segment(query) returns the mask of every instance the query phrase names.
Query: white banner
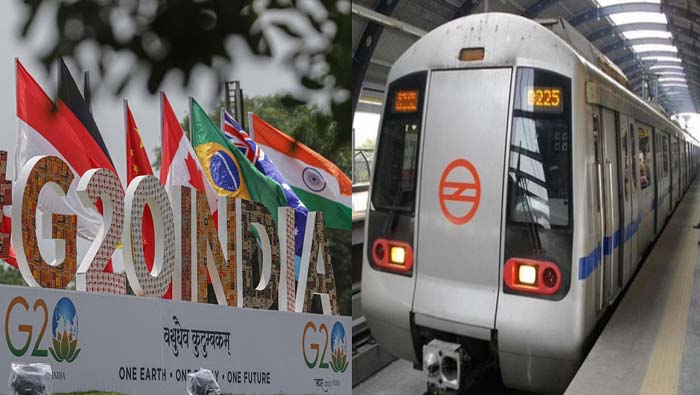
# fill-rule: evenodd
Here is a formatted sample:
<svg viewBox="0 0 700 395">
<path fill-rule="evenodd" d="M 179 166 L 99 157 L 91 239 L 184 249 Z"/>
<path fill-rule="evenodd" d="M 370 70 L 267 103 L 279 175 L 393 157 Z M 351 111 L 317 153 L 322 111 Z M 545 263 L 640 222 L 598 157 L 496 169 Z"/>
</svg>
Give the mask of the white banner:
<svg viewBox="0 0 700 395">
<path fill-rule="evenodd" d="M 53 370 L 53 392 L 105 391 L 126 394 L 185 394 L 186 373 L 203 368 L 210 369 L 216 375 L 223 394 L 241 393 L 252 394 L 351 394 L 351 317 L 345 317 L 258 310 L 127 296 L 119 296 L 0 285 L 0 317 L 3 321 L 0 349 L 0 394 L 6 394 L 11 362 L 38 362 L 50 364 Z"/>
</svg>

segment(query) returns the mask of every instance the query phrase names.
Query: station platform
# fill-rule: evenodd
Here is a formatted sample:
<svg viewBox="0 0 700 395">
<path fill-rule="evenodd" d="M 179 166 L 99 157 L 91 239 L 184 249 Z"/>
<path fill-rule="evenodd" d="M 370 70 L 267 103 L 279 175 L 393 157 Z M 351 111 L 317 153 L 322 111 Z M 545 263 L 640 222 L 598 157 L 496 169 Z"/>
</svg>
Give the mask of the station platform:
<svg viewBox="0 0 700 395">
<path fill-rule="evenodd" d="M 634 280 L 567 389 L 566 394 L 700 394 L 700 271 L 699 250 L 700 230 L 692 228 L 700 216 L 700 180 L 695 180 L 672 216 Z"/>
</svg>

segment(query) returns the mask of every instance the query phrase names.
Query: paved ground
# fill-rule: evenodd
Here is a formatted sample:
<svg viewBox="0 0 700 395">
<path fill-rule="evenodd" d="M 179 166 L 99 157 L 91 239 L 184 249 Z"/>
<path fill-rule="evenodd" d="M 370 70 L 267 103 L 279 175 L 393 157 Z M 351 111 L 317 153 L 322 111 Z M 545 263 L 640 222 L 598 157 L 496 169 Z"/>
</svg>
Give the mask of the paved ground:
<svg viewBox="0 0 700 395">
<path fill-rule="evenodd" d="M 426 383 L 422 372 L 413 369 L 412 364 L 404 360 L 399 360 L 395 361 L 382 370 L 353 389 L 353 395 L 423 395 L 426 391 Z M 487 394 L 500 395 L 514 395 L 514 393 L 506 391 L 500 382 L 500 378 L 494 368 L 494 370 L 485 374 L 483 378 L 472 387 L 465 395 Z"/>
<path fill-rule="evenodd" d="M 700 236 L 699 231 L 692 228 L 700 212 L 700 181 L 695 181 L 681 202 L 628 291 L 567 390 L 567 394 L 696 394 L 700 392 L 700 256 L 697 241 Z"/>
</svg>

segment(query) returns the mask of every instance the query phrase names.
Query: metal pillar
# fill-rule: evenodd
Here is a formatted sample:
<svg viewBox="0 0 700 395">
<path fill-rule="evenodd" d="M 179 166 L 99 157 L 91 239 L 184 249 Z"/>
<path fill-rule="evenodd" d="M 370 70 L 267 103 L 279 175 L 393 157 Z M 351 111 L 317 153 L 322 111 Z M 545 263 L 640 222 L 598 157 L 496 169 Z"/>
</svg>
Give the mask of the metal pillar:
<svg viewBox="0 0 700 395">
<path fill-rule="evenodd" d="M 245 131 L 246 129 L 246 122 L 244 108 L 243 92 L 240 86 L 240 81 L 234 80 L 236 81 L 225 81 L 225 106 L 227 111 L 234 116 L 236 120 Z"/>
<path fill-rule="evenodd" d="M 377 14 L 385 16 L 391 15 L 399 1 L 397 0 L 379 0 L 372 14 L 365 11 L 372 11 L 352 3 L 352 13 L 369 20 L 360 40 L 352 60 L 353 77 L 352 82 L 352 113 L 354 117 L 358 100 L 362 89 L 362 85 L 370 65 L 370 61 L 385 25 L 381 23 L 377 19 Z"/>
</svg>

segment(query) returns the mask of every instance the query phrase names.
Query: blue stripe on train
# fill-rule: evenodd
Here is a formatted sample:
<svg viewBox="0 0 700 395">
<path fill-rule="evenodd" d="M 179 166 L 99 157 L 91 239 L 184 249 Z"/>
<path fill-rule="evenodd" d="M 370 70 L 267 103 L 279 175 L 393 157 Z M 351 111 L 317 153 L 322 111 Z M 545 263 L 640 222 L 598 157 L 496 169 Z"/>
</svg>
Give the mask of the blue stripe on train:
<svg viewBox="0 0 700 395">
<path fill-rule="evenodd" d="M 599 266 L 601 259 L 601 248 L 599 242 L 593 251 L 586 256 L 579 259 L 579 280 L 584 280 Z M 603 256 L 607 256 L 611 254 L 614 249 L 618 248 L 620 239 L 619 234 L 621 230 L 617 229 L 612 237 L 605 237 L 603 241 Z M 642 217 L 641 212 L 635 221 L 631 223 L 623 230 L 625 243 L 636 234 L 641 223 Z M 653 198 L 651 206 L 651 215 L 657 215 L 655 213 L 658 203 L 657 199 Z M 659 200 L 665 199 L 670 193 L 670 191 L 665 191 L 659 196 Z M 612 250 L 610 247 L 612 242 Z"/>
<path fill-rule="evenodd" d="M 578 280 L 585 280 L 591 273 L 597 269 L 601 261 L 601 247 L 599 242 L 595 249 L 586 256 L 579 259 L 579 271 Z M 618 229 L 612 237 L 606 236 L 603 241 L 603 248 L 602 255 L 606 256 L 611 254 L 613 250 L 619 247 L 620 233 L 620 229 Z M 639 214 L 636 220 L 624 228 L 624 239 L 626 243 L 638 230 L 642 220 L 641 214 Z M 612 243 L 612 249 L 609 247 Z"/>
</svg>

